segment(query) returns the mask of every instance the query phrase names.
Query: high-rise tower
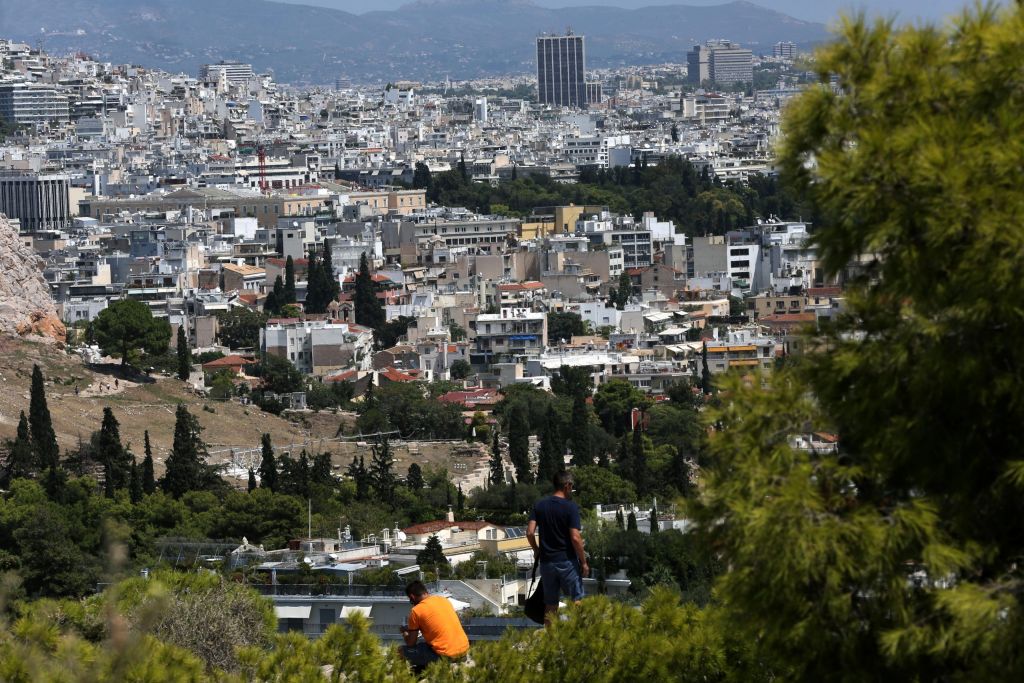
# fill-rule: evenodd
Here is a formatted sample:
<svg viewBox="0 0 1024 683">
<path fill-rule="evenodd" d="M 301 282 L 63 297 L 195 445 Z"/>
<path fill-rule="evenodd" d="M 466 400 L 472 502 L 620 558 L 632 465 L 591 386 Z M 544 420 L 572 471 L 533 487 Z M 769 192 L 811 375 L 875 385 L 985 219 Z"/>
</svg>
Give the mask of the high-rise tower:
<svg viewBox="0 0 1024 683">
<path fill-rule="evenodd" d="M 537 41 L 537 67 L 538 99 L 539 103 L 562 107 L 583 108 L 587 105 L 584 37 L 570 34 L 562 36 L 538 36 Z"/>
</svg>

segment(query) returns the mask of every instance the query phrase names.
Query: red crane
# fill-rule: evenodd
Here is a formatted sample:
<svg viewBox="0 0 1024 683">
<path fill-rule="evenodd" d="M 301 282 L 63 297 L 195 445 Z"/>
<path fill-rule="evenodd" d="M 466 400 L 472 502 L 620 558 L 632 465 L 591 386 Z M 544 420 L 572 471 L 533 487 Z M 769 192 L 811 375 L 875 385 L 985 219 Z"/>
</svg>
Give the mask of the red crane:
<svg viewBox="0 0 1024 683">
<path fill-rule="evenodd" d="M 264 144 L 259 144 L 257 149 L 259 169 L 259 186 L 262 193 L 267 194 L 269 190 L 269 186 L 267 181 L 266 168 L 266 152 Z"/>
</svg>

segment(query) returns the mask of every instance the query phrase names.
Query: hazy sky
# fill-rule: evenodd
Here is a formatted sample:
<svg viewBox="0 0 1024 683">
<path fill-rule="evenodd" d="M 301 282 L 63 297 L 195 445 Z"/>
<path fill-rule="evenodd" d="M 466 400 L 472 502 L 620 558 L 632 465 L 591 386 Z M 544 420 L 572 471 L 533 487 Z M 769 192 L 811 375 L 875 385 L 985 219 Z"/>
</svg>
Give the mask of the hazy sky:
<svg viewBox="0 0 1024 683">
<path fill-rule="evenodd" d="M 966 5 L 973 4 L 972 0 L 751 0 L 757 4 L 781 11 L 799 19 L 828 23 L 836 17 L 842 9 L 863 8 L 874 14 L 895 15 L 900 19 L 915 20 L 939 20 L 958 11 Z M 560 7 L 590 5 L 608 5 L 628 8 L 664 4 L 701 5 L 723 4 L 723 0 L 533 0 L 536 4 L 547 7 Z M 408 3 L 412 0 L 275 0 L 283 2 L 331 7 L 357 13 L 361 13 L 375 9 L 392 9 Z"/>
</svg>

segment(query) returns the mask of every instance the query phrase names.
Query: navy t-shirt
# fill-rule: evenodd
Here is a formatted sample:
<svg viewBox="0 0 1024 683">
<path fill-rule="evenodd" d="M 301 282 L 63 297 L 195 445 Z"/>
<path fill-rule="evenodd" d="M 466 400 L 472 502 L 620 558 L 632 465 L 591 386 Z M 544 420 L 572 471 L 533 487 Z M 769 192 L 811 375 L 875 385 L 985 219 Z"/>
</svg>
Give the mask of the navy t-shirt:
<svg viewBox="0 0 1024 683">
<path fill-rule="evenodd" d="M 542 499 L 536 503 L 530 516 L 530 521 L 535 521 L 539 529 L 540 539 L 539 544 L 540 550 L 539 557 L 540 561 L 559 561 L 576 557 L 571 540 L 571 529 L 581 530 L 579 509 L 575 502 L 553 495 Z"/>
</svg>

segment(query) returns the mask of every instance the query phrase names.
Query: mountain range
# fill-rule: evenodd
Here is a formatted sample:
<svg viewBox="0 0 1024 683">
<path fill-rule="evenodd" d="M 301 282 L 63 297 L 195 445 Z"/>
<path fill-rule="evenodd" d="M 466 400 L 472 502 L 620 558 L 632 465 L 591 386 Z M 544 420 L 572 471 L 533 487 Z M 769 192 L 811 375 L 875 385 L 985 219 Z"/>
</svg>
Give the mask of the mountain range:
<svg viewBox="0 0 1024 683">
<path fill-rule="evenodd" d="M 742 0 L 714 6 L 664 5 L 630 9 L 602 6 L 547 9 L 526 0 L 420 0 L 393 10 L 357 15 L 333 9 L 258 0 L 51 0 L 30 3 L 19 0 L 0 0 L 0 36 L 42 45 L 51 53 L 82 51 L 104 61 L 136 64 L 195 74 L 200 64 L 229 59 L 252 63 L 258 71 L 273 70 L 278 81 L 295 84 L 327 84 L 342 74 L 358 82 L 410 79 L 433 81 L 530 72 L 534 69 L 535 35 L 571 30 L 586 37 L 587 64 L 591 68 L 685 60 L 685 52 L 696 43 L 713 38 L 730 38 L 758 52 L 769 52 L 774 42 L 787 39 L 803 46 L 829 38 L 824 24 L 802 21 Z"/>
</svg>

